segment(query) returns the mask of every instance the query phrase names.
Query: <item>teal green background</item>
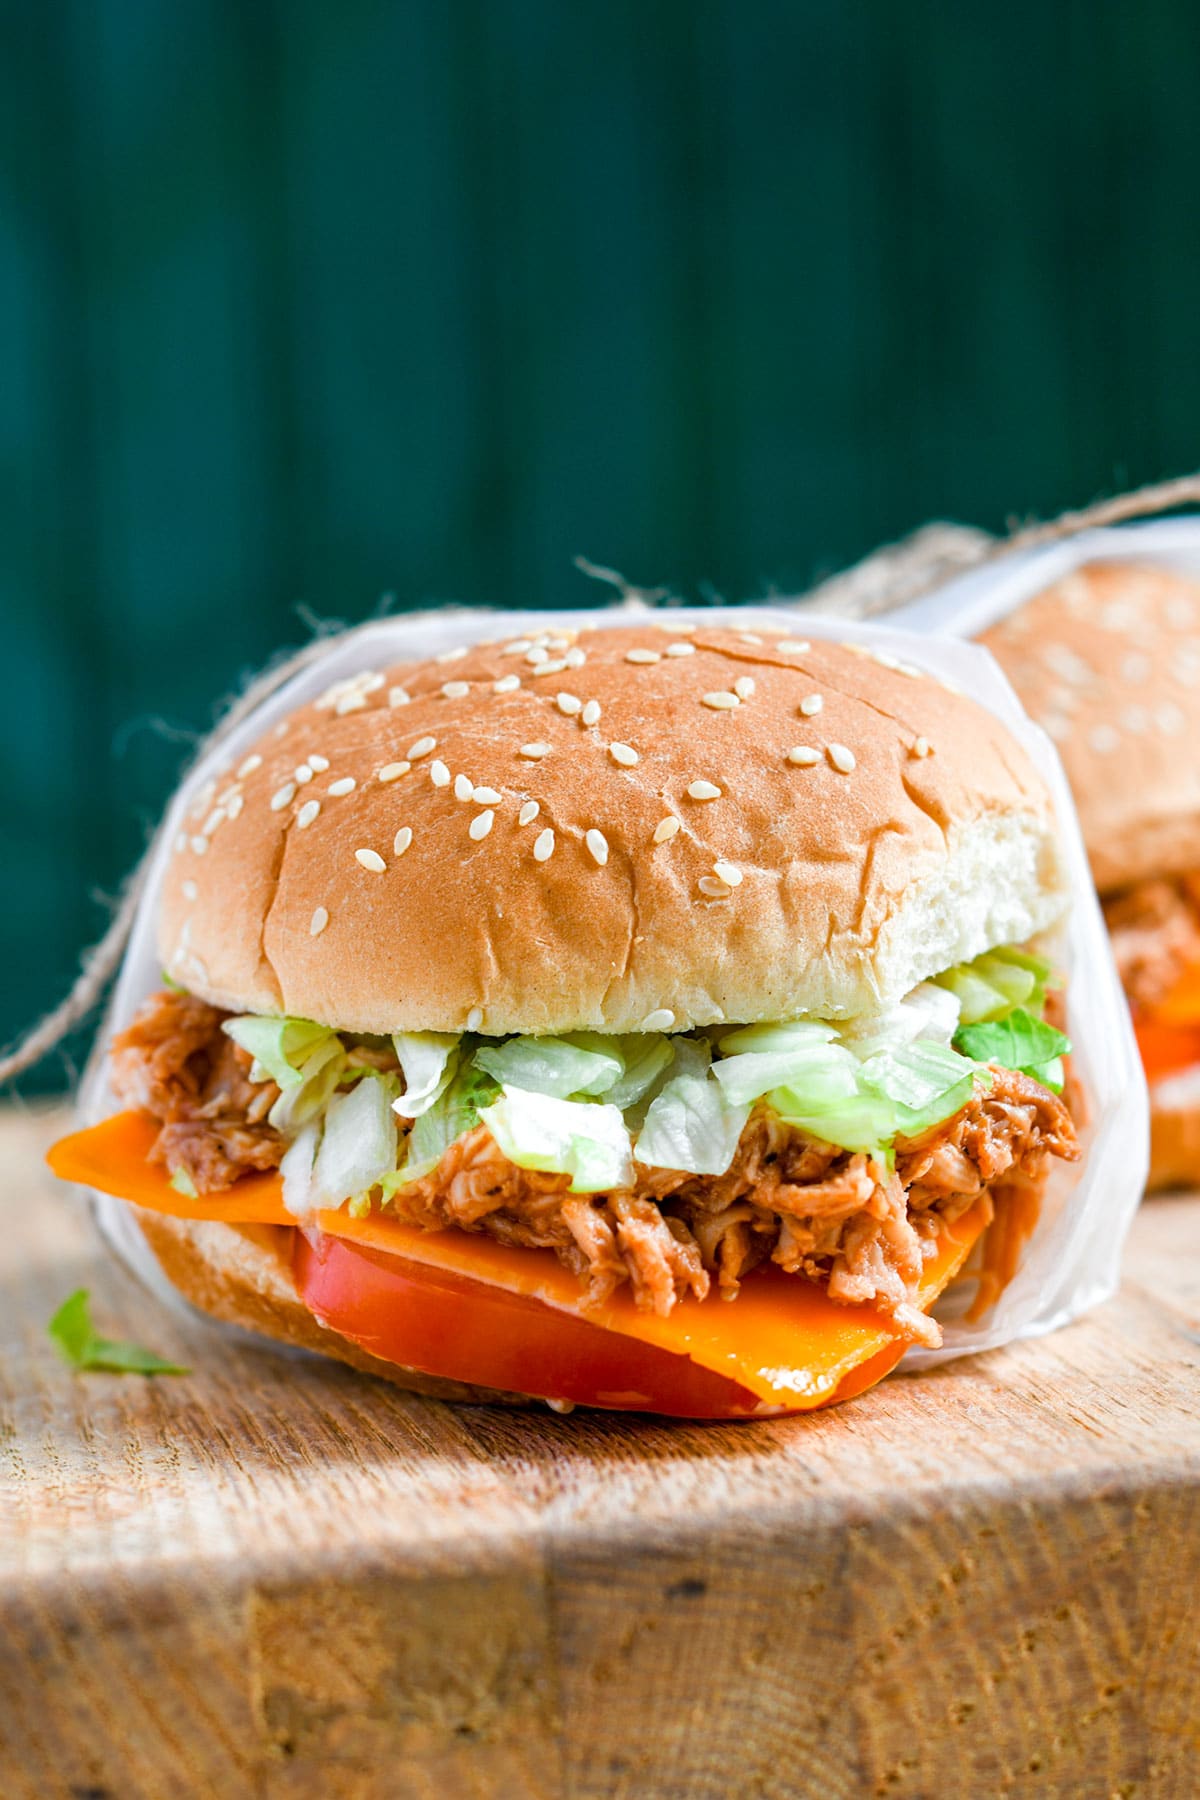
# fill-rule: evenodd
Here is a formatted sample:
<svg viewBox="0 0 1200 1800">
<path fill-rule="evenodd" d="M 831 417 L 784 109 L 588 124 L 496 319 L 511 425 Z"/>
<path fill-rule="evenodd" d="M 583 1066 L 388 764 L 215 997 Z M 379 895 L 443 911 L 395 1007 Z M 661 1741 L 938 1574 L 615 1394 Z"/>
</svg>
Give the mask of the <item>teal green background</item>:
<svg viewBox="0 0 1200 1800">
<path fill-rule="evenodd" d="M 171 786 L 188 742 L 242 675 L 306 632 L 298 609 L 354 620 L 392 603 L 586 604 L 598 596 L 571 568 L 577 551 L 691 596 L 799 587 L 934 515 L 999 526 L 1198 463 L 1200 255 L 1195 212 L 1200 14 L 1190 0 L 975 4 L 967 0 L 288 0 L 0 0 L 0 749 L 5 947 L 0 1036 L 8 1037 L 63 989 Z M 52 1086 L 70 1073 L 60 1057 L 39 1078 Z"/>
</svg>

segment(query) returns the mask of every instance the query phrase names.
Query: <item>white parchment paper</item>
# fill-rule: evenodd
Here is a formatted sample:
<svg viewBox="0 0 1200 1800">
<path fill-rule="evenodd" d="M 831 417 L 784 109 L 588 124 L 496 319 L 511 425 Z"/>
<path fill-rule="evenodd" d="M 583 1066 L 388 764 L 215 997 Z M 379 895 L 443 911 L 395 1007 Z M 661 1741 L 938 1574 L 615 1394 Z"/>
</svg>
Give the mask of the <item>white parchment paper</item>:
<svg viewBox="0 0 1200 1800">
<path fill-rule="evenodd" d="M 1054 1167 L 1042 1219 L 1013 1281 L 989 1314 L 975 1326 L 946 1318 L 943 1350 L 909 1352 L 906 1369 L 1052 1331 L 1115 1292 L 1122 1244 L 1144 1183 L 1148 1153 L 1145 1085 L 1066 784 L 1052 743 L 1026 716 L 991 656 L 971 644 L 920 636 L 889 623 L 870 625 L 806 615 L 803 620 L 802 635 L 864 643 L 916 664 L 965 692 L 1003 720 L 1046 776 L 1053 794 L 1072 877 L 1074 898 L 1067 935 L 1068 1027 L 1091 1108 L 1082 1164 Z M 458 644 L 561 627 L 588 628 L 627 624 L 636 613 L 617 607 L 608 612 L 448 613 L 373 623 L 292 679 L 201 762 L 172 802 L 95 1058 L 82 1084 L 81 1111 L 92 1124 L 114 1109 L 102 1051 L 110 1035 L 128 1024 L 140 1002 L 162 984 L 155 939 L 160 887 L 168 849 L 193 793 L 209 776 L 237 762 L 272 724 L 343 676 L 429 656 Z M 99 1198 L 101 1223 L 117 1249 L 166 1297 L 182 1304 L 149 1255 L 124 1203 Z M 754 629 L 759 622 L 802 634 L 795 610 L 766 607 L 671 609 L 681 623 Z"/>
</svg>

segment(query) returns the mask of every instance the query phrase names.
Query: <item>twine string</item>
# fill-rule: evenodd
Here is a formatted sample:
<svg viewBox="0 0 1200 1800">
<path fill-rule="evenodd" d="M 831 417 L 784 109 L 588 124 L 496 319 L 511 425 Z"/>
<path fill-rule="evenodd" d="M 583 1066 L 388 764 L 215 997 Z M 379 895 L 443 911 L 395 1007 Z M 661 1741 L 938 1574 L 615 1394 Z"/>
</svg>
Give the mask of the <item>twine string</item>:
<svg viewBox="0 0 1200 1800">
<path fill-rule="evenodd" d="M 924 526 L 900 542 L 884 547 L 806 594 L 803 604 L 824 612 L 862 618 L 877 615 L 916 598 L 954 576 L 1004 556 L 1058 542 L 1089 530 L 1200 504 L 1200 471 L 1140 488 L 1042 522 L 1010 527 L 1007 537 L 994 538 L 979 530 L 939 522 Z M 125 883 L 112 919 L 101 938 L 84 956 L 79 973 L 64 999 L 0 1056 L 0 1087 L 36 1065 L 97 1010 L 120 966 L 165 826 L 165 814 L 143 855 Z M 276 660 L 223 709 L 210 735 L 198 747 L 180 780 L 184 785 L 195 766 L 286 683 L 332 649 L 346 645 L 376 624 L 373 620 L 364 625 L 317 635 L 299 651 Z M 634 589 L 617 573 L 577 559 L 583 572 L 614 584 L 625 601 L 653 602 L 667 590 Z"/>
</svg>

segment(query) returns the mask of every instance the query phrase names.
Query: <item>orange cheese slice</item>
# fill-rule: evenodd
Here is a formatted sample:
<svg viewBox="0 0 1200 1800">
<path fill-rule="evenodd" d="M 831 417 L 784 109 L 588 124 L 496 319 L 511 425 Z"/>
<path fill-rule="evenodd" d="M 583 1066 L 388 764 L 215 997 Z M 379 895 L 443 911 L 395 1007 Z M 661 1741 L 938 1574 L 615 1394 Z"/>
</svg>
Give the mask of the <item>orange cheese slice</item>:
<svg viewBox="0 0 1200 1800">
<path fill-rule="evenodd" d="M 549 1251 L 505 1246 L 483 1235 L 453 1229 L 430 1233 L 377 1213 L 358 1220 L 341 1211 L 321 1211 L 312 1222 L 329 1234 L 529 1298 L 691 1360 L 736 1382 L 769 1404 L 805 1410 L 850 1396 L 877 1381 L 903 1354 L 908 1342 L 892 1320 L 869 1305 L 841 1306 L 813 1283 L 770 1266 L 752 1272 L 735 1300 L 683 1300 L 666 1319 L 638 1309 L 626 1288 L 599 1307 L 584 1307 L 578 1281 Z M 174 1216 L 231 1223 L 298 1224 L 282 1204 L 282 1181 L 276 1174 L 246 1175 L 225 1193 L 192 1199 L 175 1191 L 163 1169 L 146 1161 L 158 1128 L 141 1114 L 125 1113 L 57 1142 L 46 1159 L 60 1177 Z M 927 1309 L 959 1271 L 988 1222 L 991 1204 L 983 1199 L 939 1234 L 936 1254 L 926 1263 L 919 1289 L 920 1305 Z"/>
</svg>

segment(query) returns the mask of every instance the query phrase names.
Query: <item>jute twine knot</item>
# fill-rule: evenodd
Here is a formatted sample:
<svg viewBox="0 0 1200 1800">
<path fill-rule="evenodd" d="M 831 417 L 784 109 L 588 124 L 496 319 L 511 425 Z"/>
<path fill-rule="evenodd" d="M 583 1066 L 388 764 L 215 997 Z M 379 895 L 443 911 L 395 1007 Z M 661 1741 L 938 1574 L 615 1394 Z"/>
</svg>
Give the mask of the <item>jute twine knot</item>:
<svg viewBox="0 0 1200 1800">
<path fill-rule="evenodd" d="M 884 547 L 800 597 L 798 604 L 823 613 L 856 618 L 876 617 L 927 594 L 956 576 L 1006 556 L 1068 539 L 1081 532 L 1200 504 L 1199 472 L 1130 491 L 1046 522 L 1010 526 L 1007 536 L 994 537 L 980 530 L 941 522 L 929 523 L 897 543 Z M 96 1011 L 120 965 L 165 822 L 161 820 L 146 850 L 125 883 L 110 924 L 97 944 L 85 955 L 79 975 L 65 998 L 0 1058 L 0 1087 L 38 1063 Z M 183 777 L 289 680 L 335 647 L 349 642 L 377 622 L 321 633 L 299 651 L 276 660 L 226 705 L 210 735 L 199 746 Z M 583 573 L 611 584 L 630 608 L 650 607 L 668 598 L 668 590 L 634 587 L 615 571 L 577 559 Z"/>
</svg>

